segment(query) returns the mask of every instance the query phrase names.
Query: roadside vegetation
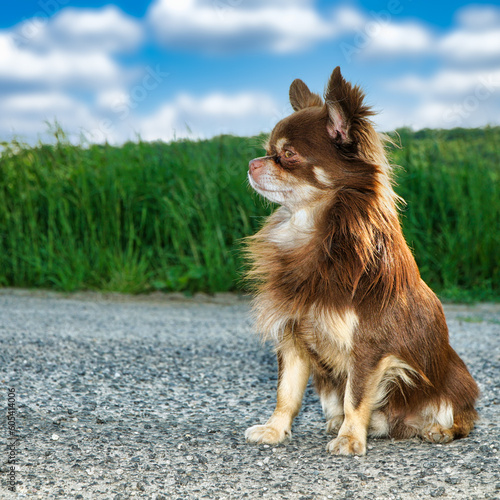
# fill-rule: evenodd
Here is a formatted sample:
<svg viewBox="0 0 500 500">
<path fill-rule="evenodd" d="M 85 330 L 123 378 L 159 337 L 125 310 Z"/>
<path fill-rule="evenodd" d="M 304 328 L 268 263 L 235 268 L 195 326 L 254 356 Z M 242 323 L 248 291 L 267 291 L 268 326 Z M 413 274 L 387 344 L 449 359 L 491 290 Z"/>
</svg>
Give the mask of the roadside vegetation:
<svg viewBox="0 0 500 500">
<path fill-rule="evenodd" d="M 223 135 L 209 140 L 146 143 L 140 141 L 117 147 L 106 145 L 71 145 L 57 129 L 54 144 L 25 145 L 17 142 L 4 144 L 0 160 L 0 286 L 47 288 L 69 291 L 86 289 L 138 293 L 156 290 L 209 293 L 245 289 L 241 279 L 244 266 L 240 240 L 258 229 L 263 219 L 274 208 L 251 191 L 246 180 L 247 161 L 264 153 L 261 147 L 264 137 L 243 138 Z M 402 146 L 391 148 L 391 160 L 396 165 L 396 190 L 407 202 L 401 218 L 407 240 L 413 250 L 425 281 L 446 300 L 500 300 L 500 126 L 480 129 L 426 130 L 414 132 L 403 128 L 392 136 Z"/>
</svg>

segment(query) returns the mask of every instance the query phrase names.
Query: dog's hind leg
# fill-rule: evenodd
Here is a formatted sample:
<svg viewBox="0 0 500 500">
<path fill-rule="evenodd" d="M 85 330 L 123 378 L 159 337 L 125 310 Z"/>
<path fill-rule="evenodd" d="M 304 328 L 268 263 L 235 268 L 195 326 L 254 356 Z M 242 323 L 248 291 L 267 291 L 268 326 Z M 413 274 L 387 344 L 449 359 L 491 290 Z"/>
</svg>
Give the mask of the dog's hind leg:
<svg viewBox="0 0 500 500">
<path fill-rule="evenodd" d="M 422 405 L 419 412 L 415 415 L 410 415 L 404 421 L 416 429 L 423 440 L 433 443 L 446 443 L 458 438 L 466 437 L 474 427 L 474 423 L 478 417 L 474 405 L 479 393 L 478 387 L 463 362 L 450 346 L 449 351 L 449 364 L 439 393 L 431 400 Z"/>
</svg>

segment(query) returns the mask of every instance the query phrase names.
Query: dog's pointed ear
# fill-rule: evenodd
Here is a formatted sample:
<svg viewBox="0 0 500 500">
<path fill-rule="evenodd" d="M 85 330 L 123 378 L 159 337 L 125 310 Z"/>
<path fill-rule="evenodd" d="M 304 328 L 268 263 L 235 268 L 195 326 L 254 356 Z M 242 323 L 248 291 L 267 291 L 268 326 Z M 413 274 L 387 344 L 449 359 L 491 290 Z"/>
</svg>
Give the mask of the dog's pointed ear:
<svg viewBox="0 0 500 500">
<path fill-rule="evenodd" d="M 353 86 L 343 78 L 339 67 L 336 67 L 331 74 L 325 93 L 325 103 L 328 112 L 329 118 L 327 127 L 329 135 L 336 141 L 344 143 L 350 143 L 353 139 L 353 128 L 361 124 L 362 120 L 368 116 L 373 114 L 368 107 L 363 104 L 364 94 L 358 86 Z"/>
<path fill-rule="evenodd" d="M 315 106 L 322 106 L 323 102 L 320 96 L 316 93 L 312 93 L 304 82 L 300 79 L 296 79 L 291 84 L 289 92 L 290 102 L 294 111 L 298 111 L 305 108 Z"/>
</svg>

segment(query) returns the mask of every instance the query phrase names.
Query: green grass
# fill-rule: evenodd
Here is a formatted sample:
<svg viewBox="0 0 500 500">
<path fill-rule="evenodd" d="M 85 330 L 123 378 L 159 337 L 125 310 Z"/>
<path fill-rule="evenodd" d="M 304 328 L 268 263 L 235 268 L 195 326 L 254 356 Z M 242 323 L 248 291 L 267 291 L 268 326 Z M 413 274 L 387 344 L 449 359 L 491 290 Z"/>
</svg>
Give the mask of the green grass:
<svg viewBox="0 0 500 500">
<path fill-rule="evenodd" d="M 17 143 L 5 144 L 0 161 L 0 286 L 53 288 L 67 291 L 89 289 L 135 293 L 156 290 L 194 292 L 215 292 L 241 289 L 239 278 L 242 269 L 241 238 L 256 231 L 272 208 L 250 191 L 246 179 L 247 164 L 251 158 L 262 155 L 262 137 L 248 138 L 222 136 L 206 141 L 181 141 L 170 143 L 128 143 L 121 147 L 103 146 L 75 146 L 68 143 L 59 130 L 57 144 L 31 147 Z M 393 162 L 404 167 L 397 170 L 397 192 L 408 201 L 402 217 L 406 237 L 415 254 L 425 280 L 443 297 L 453 300 L 499 300 L 500 293 L 500 127 L 470 130 L 399 132 L 403 148 L 392 150 Z"/>
<path fill-rule="evenodd" d="M 393 151 L 393 162 L 405 167 L 398 172 L 398 193 L 408 202 L 402 218 L 406 239 L 413 250 L 424 280 L 439 293 L 452 300 L 498 300 L 500 296 L 500 127 L 480 129 L 456 129 L 448 131 L 435 131 L 429 130 L 413 133 L 406 130 L 399 131 L 403 149 Z"/>
</svg>

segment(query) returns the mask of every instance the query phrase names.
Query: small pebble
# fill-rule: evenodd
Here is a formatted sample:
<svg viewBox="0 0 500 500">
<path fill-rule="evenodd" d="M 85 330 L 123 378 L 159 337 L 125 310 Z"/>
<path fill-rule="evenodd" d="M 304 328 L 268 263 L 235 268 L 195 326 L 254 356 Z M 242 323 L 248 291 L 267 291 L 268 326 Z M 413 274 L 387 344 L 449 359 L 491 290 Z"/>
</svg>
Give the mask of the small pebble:
<svg viewBox="0 0 500 500">
<path fill-rule="evenodd" d="M 438 497 L 443 496 L 445 492 L 445 488 L 444 487 L 440 487 L 430 492 L 431 497 Z"/>
</svg>

